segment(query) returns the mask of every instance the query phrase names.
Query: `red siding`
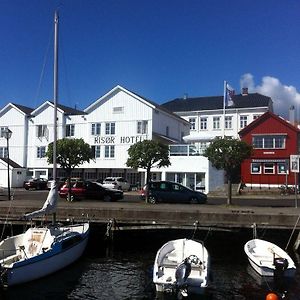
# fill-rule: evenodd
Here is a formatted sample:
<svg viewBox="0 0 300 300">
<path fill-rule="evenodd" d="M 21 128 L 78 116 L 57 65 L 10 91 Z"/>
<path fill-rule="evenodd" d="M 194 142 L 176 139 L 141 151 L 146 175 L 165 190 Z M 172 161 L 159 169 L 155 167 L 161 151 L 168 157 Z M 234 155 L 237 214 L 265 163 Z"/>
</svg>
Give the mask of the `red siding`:
<svg viewBox="0 0 300 300">
<path fill-rule="evenodd" d="M 241 168 L 241 173 L 242 181 L 247 184 L 272 185 L 281 185 L 286 183 L 291 184 L 295 184 L 295 174 L 289 171 L 289 174 L 278 174 L 277 168 L 279 163 L 289 162 L 291 154 L 298 154 L 298 138 L 299 130 L 286 121 L 271 113 L 267 112 L 246 128 L 240 132 L 241 139 L 245 141 L 249 144 L 252 144 L 252 139 L 254 135 L 284 134 L 286 137 L 285 149 L 255 149 L 250 159 L 243 161 Z M 274 164 L 275 174 L 266 174 L 263 169 L 264 163 L 270 163 Z M 261 174 L 251 174 L 251 162 L 255 162 L 261 165 Z"/>
</svg>

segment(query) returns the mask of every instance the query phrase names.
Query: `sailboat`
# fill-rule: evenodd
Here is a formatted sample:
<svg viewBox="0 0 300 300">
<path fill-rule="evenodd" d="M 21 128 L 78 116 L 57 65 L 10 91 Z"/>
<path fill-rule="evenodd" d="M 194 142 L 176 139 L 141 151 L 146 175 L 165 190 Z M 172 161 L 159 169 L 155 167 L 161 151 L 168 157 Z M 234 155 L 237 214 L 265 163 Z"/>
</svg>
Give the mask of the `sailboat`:
<svg viewBox="0 0 300 300">
<path fill-rule="evenodd" d="M 22 234 L 9 237 L 0 242 L 0 280 L 2 286 L 8 287 L 38 279 L 53 273 L 69 265 L 78 259 L 83 253 L 87 244 L 89 233 L 89 223 L 87 222 L 75 225 L 60 225 L 55 222 L 55 218 L 58 198 L 57 185 L 55 181 L 52 181 L 50 190 L 47 198 L 42 208 L 38 210 L 24 215 L 23 218 L 29 220 L 38 217 L 53 214 L 53 223 L 46 226 L 30 228 Z M 58 37 L 58 13 L 55 11 L 54 24 L 54 107 L 53 169 L 53 178 L 56 178 L 56 155 L 57 127 L 57 85 Z"/>
</svg>

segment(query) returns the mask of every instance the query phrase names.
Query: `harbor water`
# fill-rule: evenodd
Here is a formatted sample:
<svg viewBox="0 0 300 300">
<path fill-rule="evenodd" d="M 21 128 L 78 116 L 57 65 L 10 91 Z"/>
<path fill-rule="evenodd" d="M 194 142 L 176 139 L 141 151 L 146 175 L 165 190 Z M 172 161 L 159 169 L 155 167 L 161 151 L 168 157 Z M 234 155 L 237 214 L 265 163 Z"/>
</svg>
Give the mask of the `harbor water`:
<svg viewBox="0 0 300 300">
<path fill-rule="evenodd" d="M 267 295 L 271 290 L 278 289 L 274 284 L 273 280 L 267 280 L 258 276 L 249 266 L 243 250 L 244 243 L 252 237 L 251 232 L 246 230 L 241 232 L 191 231 L 166 230 L 162 231 L 124 232 L 115 235 L 113 243 L 106 241 L 104 231 L 98 230 L 92 230 L 88 246 L 82 258 L 71 266 L 52 275 L 34 282 L 2 290 L 0 295 L 0 299 L 24 300 L 29 299 L 100 299 L 104 300 L 177 299 L 177 295 L 167 295 L 163 297 L 156 295 L 155 288 L 152 283 L 152 269 L 156 252 L 162 244 L 169 240 L 183 237 L 203 240 L 211 256 L 211 265 L 212 281 L 205 296 L 190 297 L 186 299 L 213 299 L 228 300 L 233 299 L 246 300 L 265 300 Z M 294 300 L 300 300 L 300 281 L 299 262 L 297 254 L 289 252 L 295 261 L 298 269 L 296 276 L 292 281 L 283 283 L 279 290 L 288 292 L 285 299 Z M 261 238 L 274 242 L 283 248 L 288 240 L 290 231 L 273 232 L 263 232 Z"/>
</svg>

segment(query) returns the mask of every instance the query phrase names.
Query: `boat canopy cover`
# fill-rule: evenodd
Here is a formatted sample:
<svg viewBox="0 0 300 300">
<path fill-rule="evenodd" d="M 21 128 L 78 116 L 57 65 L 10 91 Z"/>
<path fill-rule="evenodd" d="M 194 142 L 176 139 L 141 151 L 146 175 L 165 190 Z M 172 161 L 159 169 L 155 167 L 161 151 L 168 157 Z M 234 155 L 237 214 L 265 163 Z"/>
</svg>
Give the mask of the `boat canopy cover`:
<svg viewBox="0 0 300 300">
<path fill-rule="evenodd" d="M 57 188 L 56 187 L 57 185 L 54 179 L 51 183 L 51 187 L 46 200 L 42 208 L 39 210 L 29 213 L 25 214 L 24 217 L 26 219 L 31 219 L 34 217 L 44 216 L 44 215 L 53 213 L 57 210 L 56 209 L 58 198 Z"/>
</svg>

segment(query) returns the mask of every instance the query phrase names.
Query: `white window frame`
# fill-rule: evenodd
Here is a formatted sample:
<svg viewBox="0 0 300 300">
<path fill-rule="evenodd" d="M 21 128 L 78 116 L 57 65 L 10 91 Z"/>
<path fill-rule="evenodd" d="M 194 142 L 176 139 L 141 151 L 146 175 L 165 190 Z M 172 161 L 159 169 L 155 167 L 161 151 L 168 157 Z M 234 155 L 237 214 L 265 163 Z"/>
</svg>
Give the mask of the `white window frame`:
<svg viewBox="0 0 300 300">
<path fill-rule="evenodd" d="M 37 149 L 37 153 L 36 151 L 37 157 L 38 158 L 45 158 L 46 156 L 46 146 L 38 146 Z"/>
<path fill-rule="evenodd" d="M 8 127 L 0 127 L 0 136 L 1 138 L 5 138 L 5 132 L 7 131 Z"/>
<path fill-rule="evenodd" d="M 219 130 L 220 128 L 220 117 L 218 116 L 214 116 L 213 119 L 213 129 L 215 130 Z"/>
<path fill-rule="evenodd" d="M 207 130 L 207 122 L 208 118 L 206 117 L 201 117 L 200 120 L 200 129 L 203 130 Z"/>
<path fill-rule="evenodd" d="M 95 145 L 95 154 L 94 152 L 95 158 L 100 158 L 101 156 L 101 146 L 99 145 Z"/>
<path fill-rule="evenodd" d="M 66 137 L 71 137 L 75 136 L 75 124 L 67 124 L 66 127 Z"/>
<path fill-rule="evenodd" d="M 191 130 L 196 130 L 196 118 L 195 117 L 191 117 L 190 119 L 189 117 L 190 129 Z"/>
<path fill-rule="evenodd" d="M 263 166 L 264 174 L 275 174 L 275 163 L 264 163 Z M 268 165 L 272 165 L 272 167 L 265 167 Z M 272 170 L 272 172 L 265 172 L 268 170 Z"/>
<path fill-rule="evenodd" d="M 261 174 L 262 168 L 261 163 L 260 163 L 255 162 L 251 163 L 251 174 Z M 257 173 L 255 170 L 254 172 L 254 167 L 258 168 L 258 169 Z"/>
<path fill-rule="evenodd" d="M 248 115 L 241 115 L 240 118 L 240 128 L 243 128 L 247 126 L 248 124 Z"/>
<path fill-rule="evenodd" d="M 91 135 L 96 136 L 101 134 L 101 123 L 91 123 Z"/>
<path fill-rule="evenodd" d="M 104 157 L 107 158 L 115 158 L 115 146 L 113 145 L 105 145 L 104 153 Z"/>
<path fill-rule="evenodd" d="M 105 134 L 108 135 L 115 135 L 115 122 L 109 122 L 105 123 Z"/>
<path fill-rule="evenodd" d="M 225 116 L 225 129 L 232 129 L 232 116 Z"/>
<path fill-rule="evenodd" d="M 252 144 L 255 149 L 285 149 L 286 147 L 286 137 L 285 135 L 281 135 L 277 134 L 279 135 L 254 135 L 252 138 Z M 268 142 L 271 142 L 269 145 Z M 278 146 L 279 144 L 280 146 L 280 147 Z"/>
<path fill-rule="evenodd" d="M 277 174 L 282 175 L 290 174 L 289 173 L 289 165 L 286 163 L 282 162 L 278 162 L 277 165 Z M 284 166 L 284 171 L 282 171 L 280 170 L 280 166 Z"/>
<path fill-rule="evenodd" d="M 148 121 L 146 120 L 140 120 L 138 121 L 137 122 L 137 134 L 147 134 L 148 132 Z"/>
<path fill-rule="evenodd" d="M 36 125 L 36 136 L 39 138 L 46 137 L 47 125 Z"/>
<path fill-rule="evenodd" d="M 7 149 L 7 147 L 0 147 L 0 157 L 3 158 L 7 158 L 8 155 L 6 154 L 8 154 Z"/>
</svg>

